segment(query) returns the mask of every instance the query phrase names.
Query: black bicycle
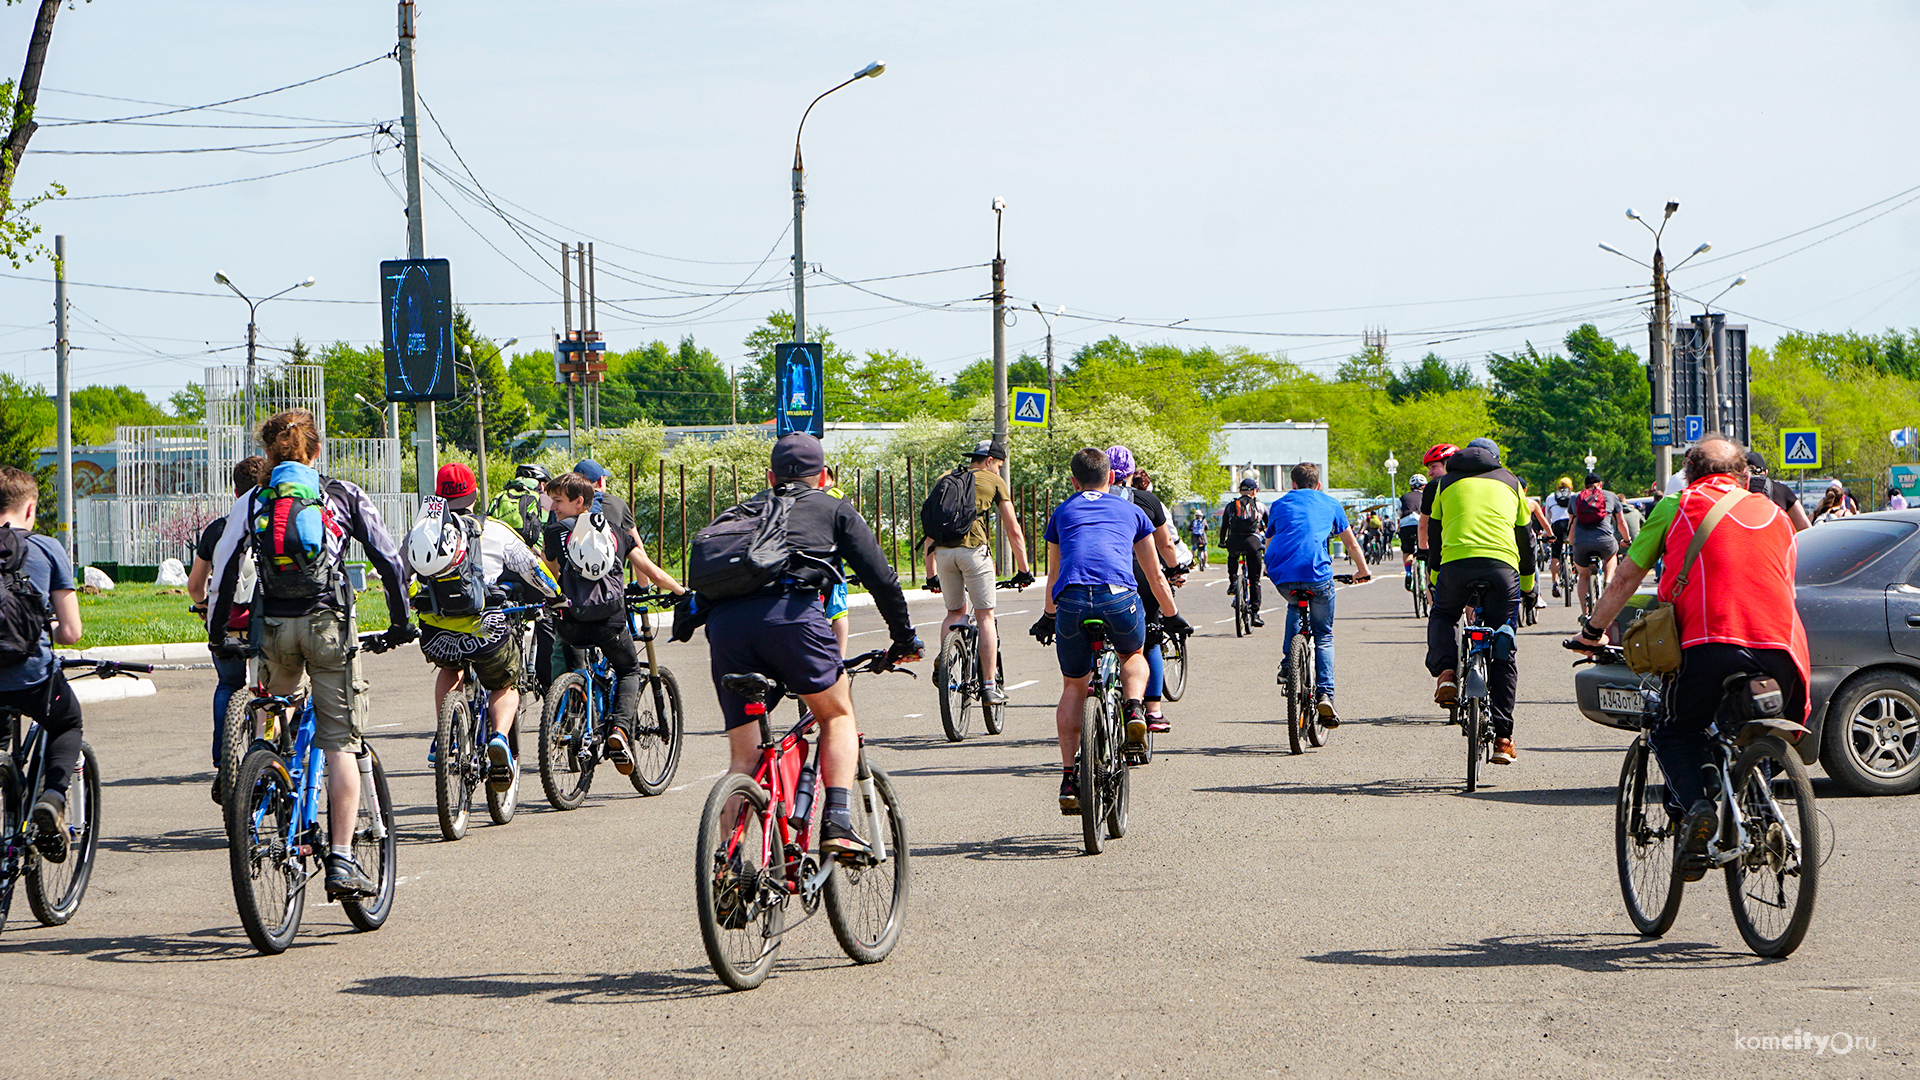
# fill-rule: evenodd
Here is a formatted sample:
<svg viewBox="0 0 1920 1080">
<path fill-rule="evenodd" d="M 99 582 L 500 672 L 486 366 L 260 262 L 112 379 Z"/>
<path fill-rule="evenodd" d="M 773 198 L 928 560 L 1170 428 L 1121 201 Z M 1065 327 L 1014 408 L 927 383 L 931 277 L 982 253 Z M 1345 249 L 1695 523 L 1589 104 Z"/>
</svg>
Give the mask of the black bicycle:
<svg viewBox="0 0 1920 1080">
<path fill-rule="evenodd" d="M 948 631 L 935 660 L 933 681 L 938 693 L 943 729 L 948 741 L 961 742 L 971 733 L 974 712 L 979 711 L 987 734 L 1001 734 L 1004 724 L 1004 705 L 987 702 L 984 697 L 984 684 L 979 661 L 979 628 L 970 614 Z M 995 669 L 1004 679 L 1004 663 L 1000 651 L 996 648 Z M 1016 587 L 1013 581 L 996 582 L 996 589 Z"/>
<path fill-rule="evenodd" d="M 547 690 L 539 728 L 539 767 L 545 794 L 556 811 L 577 809 L 590 790 L 594 771 L 603 758 L 617 682 L 610 664 L 596 647 L 580 647 L 581 667 L 557 676 Z M 675 595 L 629 585 L 627 592 L 629 626 L 637 644 L 644 645 L 641 691 L 633 717 L 630 783 L 641 795 L 656 795 L 665 790 L 677 769 L 684 738 L 684 712 L 676 677 L 656 657 L 649 605 L 679 600 Z"/>
<path fill-rule="evenodd" d="M 491 694 L 480 682 L 470 661 L 461 667 L 459 683 L 447 693 L 439 711 L 434 760 L 437 816 L 444 840 L 459 841 L 466 834 L 475 792 L 485 783 L 489 815 L 494 824 L 505 825 L 515 817 L 519 787 L 520 719 L 536 719 L 541 701 L 530 652 L 524 652 L 516 687 L 520 694 L 520 705 L 507 733 L 515 764 L 505 782 L 493 776 L 487 750 L 492 731 L 489 709 Z M 508 633 L 526 638 L 526 616 L 541 611 L 543 604 L 505 606 L 501 611 L 509 621 Z"/>
<path fill-rule="evenodd" d="M 1484 584 L 1469 586 L 1467 610 L 1470 616 L 1459 632 L 1456 673 L 1458 681 L 1455 703 L 1449 707 L 1449 723 L 1459 726 L 1467 740 L 1466 792 L 1477 791 L 1482 766 L 1491 762 L 1495 737 L 1491 713 L 1488 679 L 1489 662 L 1497 648 L 1512 647 L 1511 637 L 1503 644 L 1496 628 L 1486 625 Z"/>
<path fill-rule="evenodd" d="M 1100 855 L 1107 840 L 1125 837 L 1128 828 L 1130 799 L 1130 766 L 1150 760 L 1151 732 L 1146 745 L 1136 750 L 1127 750 L 1123 731 L 1124 719 L 1118 657 L 1107 640 L 1105 621 L 1089 617 L 1080 623 L 1093 651 L 1091 674 L 1083 707 L 1076 780 L 1086 853 Z"/>
<path fill-rule="evenodd" d="M 32 808 L 46 782 L 46 758 L 49 740 L 43 727 L 16 711 L 0 709 L 0 732 L 7 752 L 0 754 L 0 927 L 4 927 L 18 879 L 25 877 L 29 904 L 37 920 L 47 926 L 65 925 L 77 912 L 89 882 L 97 851 L 102 786 L 94 749 L 83 740 L 67 793 L 65 859 L 55 862 L 40 852 L 46 842 L 31 819 Z M 88 668 L 99 678 L 153 671 L 152 665 L 88 659 L 60 659 L 61 670 Z"/>
</svg>

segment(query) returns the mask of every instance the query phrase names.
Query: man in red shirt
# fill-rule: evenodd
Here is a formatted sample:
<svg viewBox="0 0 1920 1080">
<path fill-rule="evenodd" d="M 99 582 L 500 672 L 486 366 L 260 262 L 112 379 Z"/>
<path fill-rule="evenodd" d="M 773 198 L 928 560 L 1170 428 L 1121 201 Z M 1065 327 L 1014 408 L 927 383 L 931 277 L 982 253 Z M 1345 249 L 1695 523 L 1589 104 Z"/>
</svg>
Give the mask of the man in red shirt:
<svg viewBox="0 0 1920 1080">
<path fill-rule="evenodd" d="M 1700 855 L 1714 829 L 1713 803 L 1706 801 L 1701 769 L 1710 759 L 1710 735 L 1728 677 L 1744 672 L 1774 677 L 1785 696 L 1784 716 L 1797 725 L 1807 718 L 1808 643 L 1794 603 L 1795 529 L 1787 516 L 1765 496 L 1749 492 L 1745 449 L 1730 439 L 1713 435 L 1687 451 L 1685 467 L 1686 487 L 1656 505 L 1591 617 L 1582 617 L 1578 643 L 1597 645 L 1658 557 L 1666 561 L 1657 597 L 1674 605 L 1681 637 L 1682 665 L 1663 688 L 1663 713 L 1652 733 L 1652 747 L 1667 778 L 1669 813 L 1684 814 L 1682 858 Z M 1708 535 L 1683 588 L 1676 587 L 1687 551 L 1702 521 L 1724 497 L 1738 495 Z"/>
</svg>

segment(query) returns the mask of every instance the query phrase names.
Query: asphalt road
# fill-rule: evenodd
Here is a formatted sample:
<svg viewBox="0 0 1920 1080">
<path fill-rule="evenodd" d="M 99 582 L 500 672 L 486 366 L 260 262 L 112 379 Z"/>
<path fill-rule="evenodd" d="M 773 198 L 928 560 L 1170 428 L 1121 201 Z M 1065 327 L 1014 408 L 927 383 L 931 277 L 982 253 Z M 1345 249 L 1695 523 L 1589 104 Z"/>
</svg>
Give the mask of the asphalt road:
<svg viewBox="0 0 1920 1080">
<path fill-rule="evenodd" d="M 753 993 L 727 993 L 707 967 L 692 906 L 693 837 L 701 802 L 726 758 L 701 640 L 664 649 L 687 690 L 689 741 L 672 791 L 648 800 L 608 775 L 579 811 L 547 810 L 529 760 L 520 817 L 440 842 L 428 767 L 431 672 L 415 654 L 373 658 L 373 735 L 389 770 L 402 828 L 396 912 L 379 933 L 355 933 L 337 906 L 312 905 L 292 950 L 258 957 L 237 925 L 220 823 L 207 795 L 210 672 L 161 673 L 157 697 L 89 706 L 86 725 L 106 778 L 103 838 L 93 885 L 71 925 L 41 929 L 19 901 L 0 941 L 0 1076 L 377 1076 L 818 1075 L 1690 1077 L 1911 1075 L 1920 1060 L 1920 949 L 1914 930 L 1920 863 L 1912 799 L 1856 799 L 1815 778 L 1833 836 L 1812 933 L 1791 959 L 1762 962 L 1743 947 L 1717 877 L 1694 887 L 1664 940 L 1637 937 L 1622 910 L 1613 865 L 1611 792 L 1627 737 L 1584 721 L 1571 707 L 1567 609 L 1554 607 L 1522 639 L 1518 762 L 1463 795 L 1464 740 L 1440 721 L 1421 662 L 1423 631 L 1395 575 L 1339 594 L 1338 697 L 1346 721 L 1328 748 L 1291 757 L 1275 714 L 1279 624 L 1235 640 L 1217 574 L 1182 590 L 1182 610 L 1199 626 L 1189 690 L 1154 763 L 1134 774 L 1132 832 L 1096 858 L 1081 855 L 1077 821 L 1057 813 L 1053 654 L 1023 635 L 1040 608 L 1037 592 L 1001 594 L 1012 705 L 1005 734 L 947 744 L 926 679 L 862 678 L 856 696 L 875 762 L 892 772 L 908 812 L 915 871 L 905 936 L 886 963 L 858 968 L 842 957 L 823 919 L 793 929 L 772 978 Z M 1743 1040 L 1800 1033 L 1842 1037 L 1801 1050 L 1745 1049 Z M 854 612 L 855 647 L 886 640 L 869 607 Z M 931 641 L 938 600 L 913 606 Z"/>
</svg>

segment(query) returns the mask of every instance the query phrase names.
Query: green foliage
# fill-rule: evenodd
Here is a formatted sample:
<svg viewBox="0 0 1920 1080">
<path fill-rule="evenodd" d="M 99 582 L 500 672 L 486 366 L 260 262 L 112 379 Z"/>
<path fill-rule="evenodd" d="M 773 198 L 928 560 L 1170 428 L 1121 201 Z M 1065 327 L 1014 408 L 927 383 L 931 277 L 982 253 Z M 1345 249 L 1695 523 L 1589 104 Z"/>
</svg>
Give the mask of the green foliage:
<svg viewBox="0 0 1920 1080">
<path fill-rule="evenodd" d="M 464 307 L 456 306 L 454 318 L 455 343 L 460 348 L 463 364 L 470 364 L 485 394 L 485 436 L 489 448 L 498 447 L 505 450 L 512 446 L 519 435 L 532 425 L 533 412 L 519 386 L 508 374 L 506 365 L 493 342 L 477 334 Z M 463 369 L 460 373 L 461 395 L 452 401 L 442 403 L 436 411 L 437 429 L 442 441 L 472 448 L 475 444 L 474 375 Z"/>
<path fill-rule="evenodd" d="M 179 422 L 165 410 L 156 405 L 142 392 L 123 385 L 109 386 L 94 385 L 74 390 L 71 395 L 71 412 L 75 443 L 101 444 L 113 440 L 119 425 L 160 425 Z M 50 414 L 48 428 L 43 431 L 41 445 L 51 445 L 56 436 L 51 426 L 53 418 Z"/>
<path fill-rule="evenodd" d="M 1354 384 L 1382 390 L 1389 388 L 1393 375 L 1383 350 L 1369 349 L 1364 352 L 1350 357 L 1343 361 L 1336 373 L 1335 382 L 1347 384 Z"/>
<path fill-rule="evenodd" d="M 673 350 L 661 341 L 608 358 L 608 378 L 602 389 L 602 418 L 605 423 L 618 426 L 644 419 L 671 426 L 726 424 L 731 417 L 731 392 L 727 374 L 712 351 L 698 347 L 689 335 Z"/>
<path fill-rule="evenodd" d="M 791 312 L 775 311 L 743 340 L 748 360 L 739 372 L 739 418 L 742 423 L 754 423 L 772 419 L 775 415 L 774 388 L 777 376 L 775 345 L 793 340 L 794 322 Z M 825 327 L 811 326 L 808 340 L 822 344 L 826 395 L 828 399 L 831 419 L 839 419 L 831 413 L 832 401 L 847 399 L 847 373 L 856 364 L 853 357 L 838 347 Z"/>
<path fill-rule="evenodd" d="M 36 465 L 38 447 L 51 444 L 42 436 L 53 431 L 56 422 L 55 404 L 38 385 L 28 386 L 11 374 L 0 372 L 0 464 L 31 471 Z"/>
<path fill-rule="evenodd" d="M 955 374 L 948 386 L 948 395 L 957 406 L 951 411 L 956 415 L 963 414 L 968 403 L 983 397 L 990 398 L 994 391 L 993 362 L 991 358 L 983 358 L 968 365 Z M 1046 388 L 1049 384 L 1045 360 L 1024 354 L 1008 363 L 1008 387 L 1023 387 Z"/>
<path fill-rule="evenodd" d="M 956 399 L 921 360 L 892 349 L 867 351 L 865 360 L 848 365 L 837 387 L 830 382 L 827 391 L 828 417 L 833 420 L 854 422 L 895 421 L 914 415 L 954 416 L 963 413 L 970 402 Z"/>
<path fill-rule="evenodd" d="M 1891 328 L 1880 336 L 1863 335 L 1854 332 L 1805 334 L 1796 332 L 1781 337 L 1775 344 L 1776 353 L 1791 362 L 1806 366 L 1830 377 L 1845 377 L 1862 371 L 1897 376 L 1910 380 L 1920 379 L 1920 328 L 1904 333 Z"/>
<path fill-rule="evenodd" d="M 1511 355 L 1491 354 L 1488 361 L 1495 385 L 1489 407 L 1507 465 L 1537 492 L 1561 474 L 1585 473 L 1583 459 L 1590 451 L 1598 460 L 1597 470 L 1615 491 L 1638 492 L 1652 480 L 1653 461 L 1648 432 L 1650 389 L 1638 355 L 1601 335 L 1592 324 L 1584 324 L 1566 335 L 1567 356 L 1540 353 L 1531 345 Z"/>
<path fill-rule="evenodd" d="M 310 362 L 319 364 L 325 371 L 327 433 L 332 438 L 380 438 L 386 435 L 384 414 L 354 398 L 356 393 L 377 407 L 384 404 L 384 354 L 380 347 L 357 347 L 340 340 L 321 349 Z M 412 422 L 412 408 L 403 403 L 400 407 L 402 432 L 407 431 Z"/>
<path fill-rule="evenodd" d="M 565 426 L 566 398 L 564 387 L 554 382 L 553 354 L 549 351 L 539 351 L 531 353 L 514 353 L 509 364 L 509 376 L 519 388 L 533 411 L 536 426 L 544 428 L 559 428 Z"/>
<path fill-rule="evenodd" d="M 1476 385 L 1468 364 L 1449 365 L 1434 353 L 1428 352 L 1418 364 L 1405 366 L 1398 372 L 1390 374 L 1385 385 L 1389 398 L 1397 404 L 1407 400 L 1468 389 Z"/>
<path fill-rule="evenodd" d="M 1909 451 L 1894 449 L 1888 440 L 1888 431 L 1915 423 L 1916 404 L 1920 402 L 1920 375 L 1907 376 L 1884 370 L 1886 355 L 1863 350 L 1844 355 L 1829 348 L 1832 342 L 1848 337 L 1871 342 L 1856 335 L 1791 335 L 1780 338 L 1772 349 L 1749 348 L 1752 439 L 1755 447 L 1775 466 L 1778 479 L 1791 480 L 1796 472 L 1778 469 L 1781 458 L 1780 431 L 1788 427 L 1814 426 L 1822 429 L 1824 474 L 1848 478 L 1879 477 L 1889 465 L 1908 459 Z M 1864 503 L 1881 492 L 1854 491 Z"/>
<path fill-rule="evenodd" d="M 1242 385 L 1243 380 L 1228 370 L 1241 364 L 1265 362 L 1245 353 L 1222 354 L 1207 346 L 1187 351 L 1170 344 L 1131 345 L 1114 335 L 1076 350 L 1059 379 L 1056 412 L 1100 415 L 1102 403 L 1122 397 L 1145 408 L 1178 449 L 1180 460 L 1191 463 L 1188 473 L 1177 481 L 1181 489 L 1210 486 L 1218 458 L 1215 442 L 1222 416 L 1219 388 Z M 1133 446 L 1122 439 L 1108 438 L 1100 446 L 1118 442 Z"/>
</svg>

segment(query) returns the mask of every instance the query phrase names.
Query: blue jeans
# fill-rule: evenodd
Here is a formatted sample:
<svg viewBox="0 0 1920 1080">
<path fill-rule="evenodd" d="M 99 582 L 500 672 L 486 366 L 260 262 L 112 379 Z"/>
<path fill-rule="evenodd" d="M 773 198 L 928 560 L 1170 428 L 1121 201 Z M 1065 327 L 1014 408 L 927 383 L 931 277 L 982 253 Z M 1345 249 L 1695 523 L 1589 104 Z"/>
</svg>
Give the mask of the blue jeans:
<svg viewBox="0 0 1920 1080">
<path fill-rule="evenodd" d="M 1299 630 L 1300 610 L 1288 594 L 1294 589 L 1309 590 L 1314 595 L 1309 607 L 1309 625 L 1315 643 L 1316 693 L 1331 696 L 1335 691 L 1333 626 L 1335 615 L 1335 583 L 1329 580 L 1324 582 L 1274 582 L 1280 601 L 1286 603 L 1285 643 L 1290 655 L 1292 638 Z"/>
<path fill-rule="evenodd" d="M 245 658 L 231 658 L 215 655 L 212 659 L 218 680 L 212 703 L 213 713 L 212 758 L 215 768 L 219 768 L 224 734 L 224 723 L 232 695 L 246 686 L 249 666 Z"/>
<path fill-rule="evenodd" d="M 1068 585 L 1062 587 L 1056 599 L 1056 653 L 1062 674 L 1068 678 L 1079 678 L 1090 674 L 1092 663 L 1092 643 L 1080 626 L 1083 619 L 1098 618 L 1105 622 L 1105 640 L 1117 653 L 1124 655 L 1140 651 L 1144 643 L 1145 628 L 1143 607 L 1133 586 L 1124 586 L 1119 593 L 1104 585 Z"/>
</svg>

